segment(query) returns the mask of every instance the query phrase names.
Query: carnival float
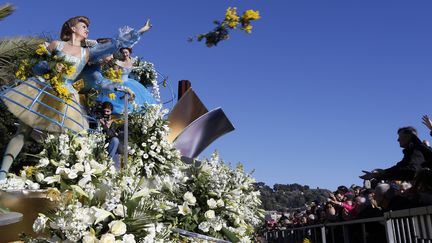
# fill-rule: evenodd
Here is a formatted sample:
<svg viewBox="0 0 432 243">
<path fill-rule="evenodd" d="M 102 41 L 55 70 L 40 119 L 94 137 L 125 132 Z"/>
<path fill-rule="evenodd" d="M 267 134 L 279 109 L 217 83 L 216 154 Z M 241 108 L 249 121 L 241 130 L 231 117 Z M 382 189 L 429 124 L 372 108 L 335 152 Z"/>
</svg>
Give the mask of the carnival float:
<svg viewBox="0 0 432 243">
<path fill-rule="evenodd" d="M 132 48 L 151 27 L 149 20 L 138 31 L 128 27 L 121 28 L 115 38 L 88 39 L 89 18 L 81 16 L 68 19 L 61 28 L 59 41 L 49 41 L 45 38 L 0 38 L 0 73 L 7 73 L 0 78 L 4 85 L 0 94 L 1 103 L 13 116 L 18 125 L 17 131 L 5 150 L 0 169 L 0 242 L 19 240 L 27 242 L 253 242 L 255 229 L 261 222 L 263 216 L 259 194 L 253 187 L 254 180 L 251 174 L 245 172 L 241 163 L 233 167 L 220 159 L 216 152 L 210 158 L 196 159 L 214 140 L 235 129 L 221 108 L 208 110 L 187 81 L 180 81 L 177 96 L 172 90 L 170 82 L 156 70 L 154 64 L 138 57 L 132 57 Z M 25 140 L 31 140 L 42 148 L 36 153 L 27 155 L 34 162 L 24 165 L 15 163 Z M 12 165 L 19 168 L 16 174 L 9 170 Z"/>
</svg>

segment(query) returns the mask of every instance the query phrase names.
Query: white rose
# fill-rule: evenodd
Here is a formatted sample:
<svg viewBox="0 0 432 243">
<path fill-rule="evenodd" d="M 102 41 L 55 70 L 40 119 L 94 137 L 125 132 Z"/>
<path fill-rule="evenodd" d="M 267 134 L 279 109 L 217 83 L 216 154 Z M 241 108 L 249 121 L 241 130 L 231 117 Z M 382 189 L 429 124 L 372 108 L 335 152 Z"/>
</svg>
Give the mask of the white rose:
<svg viewBox="0 0 432 243">
<path fill-rule="evenodd" d="M 218 199 L 220 200 L 217 200 L 217 206 L 220 207 L 224 207 L 224 205 L 225 205 L 223 200 L 222 199 Z"/>
<path fill-rule="evenodd" d="M 193 195 L 192 192 L 186 192 L 183 197 L 183 198 L 188 205 L 193 205 L 191 206 L 195 205 L 196 201 L 196 199 Z"/>
<path fill-rule="evenodd" d="M 192 212 L 190 208 L 189 208 L 187 203 L 185 201 L 183 205 L 179 205 L 178 207 L 179 211 L 178 209 L 178 214 L 187 215 L 191 213 Z"/>
<path fill-rule="evenodd" d="M 49 219 L 45 216 L 46 215 L 40 214 L 36 220 L 34 221 L 33 226 L 33 231 L 38 232 L 39 232 L 45 229 L 46 224 L 48 220 Z"/>
<path fill-rule="evenodd" d="M 88 234 L 84 236 L 82 240 L 83 243 L 96 243 L 98 242 L 97 238 L 94 235 Z"/>
<path fill-rule="evenodd" d="M 218 220 L 217 220 L 213 222 L 212 225 L 213 228 L 216 232 L 221 230 L 223 226 L 222 222 Z"/>
<path fill-rule="evenodd" d="M 110 222 L 108 226 L 109 226 L 110 230 L 110 232 L 116 236 L 120 236 L 126 233 L 126 224 L 123 222 L 119 220 L 115 220 L 115 221 Z"/>
<path fill-rule="evenodd" d="M 47 167 L 45 166 L 49 165 L 49 159 L 47 158 L 43 158 L 39 160 L 39 165 L 38 163 L 37 167 Z"/>
<path fill-rule="evenodd" d="M 77 172 L 79 172 L 84 171 L 84 167 L 83 164 L 79 163 L 76 163 L 76 164 L 72 166 L 72 169 Z"/>
<path fill-rule="evenodd" d="M 249 238 L 248 236 L 245 236 L 241 238 L 240 241 L 242 243 L 251 243 L 252 242 Z"/>
<path fill-rule="evenodd" d="M 210 220 L 211 219 L 215 218 L 215 212 L 213 210 L 209 210 L 205 212 L 205 217 Z"/>
<path fill-rule="evenodd" d="M 210 228 L 210 224 L 207 222 L 201 222 L 198 227 L 200 230 L 204 232 L 208 232 Z"/>
<path fill-rule="evenodd" d="M 115 236 L 113 234 L 107 233 L 103 235 L 102 236 L 99 242 L 100 243 L 115 243 Z"/>
<path fill-rule="evenodd" d="M 108 217 L 112 215 L 110 212 L 96 207 L 94 206 L 91 207 L 91 208 L 93 211 L 94 218 L 96 218 L 94 223 L 96 224 L 104 220 Z"/>
<path fill-rule="evenodd" d="M 55 175 L 53 176 L 47 177 L 43 180 L 48 184 L 51 184 L 56 182 L 60 182 L 60 178 L 61 179 L 59 175 Z"/>
<path fill-rule="evenodd" d="M 36 179 L 36 181 L 41 182 L 43 181 L 45 177 L 44 176 L 42 173 L 36 173 L 35 177 Z"/>
<path fill-rule="evenodd" d="M 136 243 L 135 239 L 133 234 L 125 234 L 122 239 L 122 243 Z"/>
<path fill-rule="evenodd" d="M 75 173 L 77 172 L 72 170 L 67 174 L 67 178 L 70 179 L 74 179 L 78 177 L 77 173 Z"/>
<path fill-rule="evenodd" d="M 206 163 L 203 163 L 200 168 L 200 171 L 203 173 L 209 174 L 212 168 Z"/>
<path fill-rule="evenodd" d="M 213 209 L 217 207 L 217 204 L 216 199 L 215 201 L 212 197 L 211 199 L 207 200 L 207 204 L 211 210 L 212 209 Z"/>
<path fill-rule="evenodd" d="M 114 215 L 121 217 L 124 217 L 124 213 L 127 212 L 127 207 L 123 205 L 119 204 L 113 211 Z"/>
<path fill-rule="evenodd" d="M 28 180 L 27 185 L 28 183 L 28 188 L 32 190 L 35 190 L 40 189 L 40 185 L 37 183 L 31 182 L 33 181 Z"/>
</svg>

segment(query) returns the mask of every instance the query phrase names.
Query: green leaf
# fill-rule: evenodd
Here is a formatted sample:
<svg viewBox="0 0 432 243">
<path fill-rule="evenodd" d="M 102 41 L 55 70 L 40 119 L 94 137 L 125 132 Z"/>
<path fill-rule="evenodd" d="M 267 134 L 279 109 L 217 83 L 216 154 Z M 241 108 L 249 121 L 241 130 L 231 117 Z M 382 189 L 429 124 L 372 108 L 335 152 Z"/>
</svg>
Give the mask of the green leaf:
<svg viewBox="0 0 432 243">
<path fill-rule="evenodd" d="M 240 241 L 238 237 L 232 232 L 226 228 L 224 226 L 222 229 L 222 232 L 228 239 L 229 240 L 232 242 L 238 242 Z"/>
<path fill-rule="evenodd" d="M 0 85 L 11 84 L 15 79 L 15 72 L 21 60 L 27 59 L 34 54 L 39 44 L 44 43 L 45 39 L 38 37 L 17 37 L 11 38 L 0 39 Z"/>
<path fill-rule="evenodd" d="M 89 198 L 88 194 L 79 186 L 77 185 L 71 185 L 70 187 L 76 192 L 80 195 L 85 196 L 83 197 Z"/>
</svg>

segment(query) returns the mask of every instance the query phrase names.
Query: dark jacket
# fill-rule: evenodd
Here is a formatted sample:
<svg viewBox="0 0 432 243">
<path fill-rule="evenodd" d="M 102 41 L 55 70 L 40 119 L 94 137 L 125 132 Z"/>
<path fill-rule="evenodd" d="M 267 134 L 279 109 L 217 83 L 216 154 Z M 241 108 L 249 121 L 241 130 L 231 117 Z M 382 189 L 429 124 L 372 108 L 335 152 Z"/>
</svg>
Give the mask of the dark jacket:
<svg viewBox="0 0 432 243">
<path fill-rule="evenodd" d="M 419 170 L 432 164 L 432 152 L 431 148 L 425 145 L 416 137 L 415 137 L 409 147 L 404 149 L 403 152 L 404 156 L 403 159 L 394 166 L 384 170 L 384 172 L 376 179 L 381 180 L 403 180 L 408 181 L 413 180 L 415 175 Z"/>
<path fill-rule="evenodd" d="M 112 122 L 110 127 L 105 126 L 107 125 L 102 125 L 102 130 L 104 134 L 105 134 L 108 139 L 110 139 L 114 137 L 118 137 L 119 127 L 116 122 Z"/>
</svg>

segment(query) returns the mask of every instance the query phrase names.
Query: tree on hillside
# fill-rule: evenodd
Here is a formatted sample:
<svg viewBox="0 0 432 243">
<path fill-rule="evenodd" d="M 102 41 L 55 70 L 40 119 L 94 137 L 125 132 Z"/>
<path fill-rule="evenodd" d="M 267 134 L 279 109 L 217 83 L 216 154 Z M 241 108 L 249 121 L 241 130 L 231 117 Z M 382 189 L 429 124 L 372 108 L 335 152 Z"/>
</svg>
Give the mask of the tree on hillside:
<svg viewBox="0 0 432 243">
<path fill-rule="evenodd" d="M 304 186 L 296 183 L 292 184 L 275 184 L 272 188 L 263 183 L 264 182 L 259 182 L 255 184 L 256 189 L 260 191 L 263 208 L 266 210 L 273 210 L 282 211 L 287 208 L 295 208 L 304 207 L 305 205 L 315 201 L 324 202 L 328 196 L 329 190 L 323 189 L 310 189 L 310 187 L 306 185 Z"/>
</svg>

